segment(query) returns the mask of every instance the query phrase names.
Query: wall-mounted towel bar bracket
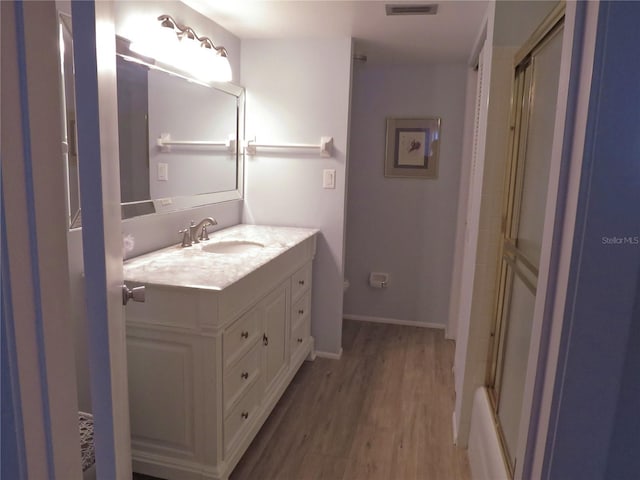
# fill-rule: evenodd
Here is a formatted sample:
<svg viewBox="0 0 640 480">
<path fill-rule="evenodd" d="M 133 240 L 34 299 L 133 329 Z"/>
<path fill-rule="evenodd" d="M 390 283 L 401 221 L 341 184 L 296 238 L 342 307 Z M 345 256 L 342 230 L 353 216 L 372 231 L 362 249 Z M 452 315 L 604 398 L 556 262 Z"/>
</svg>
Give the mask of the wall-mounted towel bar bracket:
<svg viewBox="0 0 640 480">
<path fill-rule="evenodd" d="M 181 140 L 175 140 L 171 139 L 171 135 L 168 133 L 162 133 L 157 140 L 157 145 L 160 149 L 160 151 L 167 153 L 171 152 L 171 146 L 181 146 L 210 147 L 219 148 L 223 147 L 230 151 L 234 151 L 236 146 L 236 140 L 234 135 L 229 135 L 228 139 L 224 141 L 203 141 L 197 140 L 193 141 Z"/>
<path fill-rule="evenodd" d="M 247 141 L 244 148 L 247 154 L 252 155 L 257 155 L 257 149 L 269 149 L 292 150 L 318 150 L 321 157 L 331 157 L 333 152 L 333 137 L 326 136 L 328 137 L 321 137 L 319 144 L 261 144 L 257 143 L 255 138 Z"/>
</svg>

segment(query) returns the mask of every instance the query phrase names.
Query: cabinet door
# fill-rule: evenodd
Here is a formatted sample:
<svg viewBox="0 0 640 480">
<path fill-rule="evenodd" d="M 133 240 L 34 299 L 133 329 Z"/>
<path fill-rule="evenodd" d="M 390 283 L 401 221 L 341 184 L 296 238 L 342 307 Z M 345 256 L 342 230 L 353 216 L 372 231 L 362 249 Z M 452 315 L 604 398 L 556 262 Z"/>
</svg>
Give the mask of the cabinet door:
<svg viewBox="0 0 640 480">
<path fill-rule="evenodd" d="M 140 329 L 128 328 L 127 334 L 128 378 L 132 444 L 134 451 L 161 451 L 177 457 L 192 458 L 196 456 L 198 432 L 201 424 L 195 420 L 203 416 L 198 399 L 201 395 L 202 373 L 200 367 L 202 363 L 201 350 L 198 346 L 199 341 L 191 336 Z M 216 349 L 212 341 L 206 348 L 211 351 Z"/>
<path fill-rule="evenodd" d="M 264 308 L 264 332 L 263 343 L 265 351 L 266 379 L 266 385 L 268 390 L 273 381 L 288 363 L 288 344 L 287 340 L 288 314 L 288 308 L 289 288 L 285 285 L 274 292 L 265 299 Z"/>
</svg>

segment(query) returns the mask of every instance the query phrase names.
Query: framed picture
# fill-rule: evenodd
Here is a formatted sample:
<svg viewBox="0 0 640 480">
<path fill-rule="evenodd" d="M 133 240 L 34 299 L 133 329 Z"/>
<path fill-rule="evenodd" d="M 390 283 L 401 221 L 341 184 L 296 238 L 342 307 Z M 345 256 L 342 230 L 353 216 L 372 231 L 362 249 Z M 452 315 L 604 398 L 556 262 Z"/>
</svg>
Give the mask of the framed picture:
<svg viewBox="0 0 640 480">
<path fill-rule="evenodd" d="M 431 118 L 416 118 L 410 119 L 386 118 L 386 142 L 385 177 L 416 178 L 424 178 L 433 179 L 437 178 L 438 168 L 440 128 L 441 119 L 437 117 Z"/>
</svg>

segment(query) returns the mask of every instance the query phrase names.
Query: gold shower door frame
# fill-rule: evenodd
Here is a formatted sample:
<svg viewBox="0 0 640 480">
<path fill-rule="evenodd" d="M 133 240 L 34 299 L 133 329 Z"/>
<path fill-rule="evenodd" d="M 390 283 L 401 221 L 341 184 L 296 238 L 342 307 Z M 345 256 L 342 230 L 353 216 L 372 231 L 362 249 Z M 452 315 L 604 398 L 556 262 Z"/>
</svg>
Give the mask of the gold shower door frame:
<svg viewBox="0 0 640 480">
<path fill-rule="evenodd" d="M 535 301 L 539 261 L 523 248 L 518 239 L 522 216 L 523 193 L 525 182 L 525 171 L 531 114 L 535 99 L 535 86 L 534 76 L 536 65 L 536 58 L 554 38 L 562 34 L 564 21 L 564 9 L 562 5 L 549 15 L 519 52 L 515 60 L 515 73 L 512 94 L 510 120 L 509 160 L 505 180 L 506 184 L 500 245 L 498 278 L 486 382 L 503 451 L 505 461 L 512 477 L 516 466 L 515 447 L 510 450 L 499 415 L 501 409 L 502 391 L 505 368 L 505 353 L 508 333 L 511 322 L 510 313 L 514 291 L 514 283 L 519 282 L 532 294 Z M 521 355 L 529 355 L 525 350 Z M 548 174 L 546 179 L 537 179 L 548 181 Z"/>
</svg>

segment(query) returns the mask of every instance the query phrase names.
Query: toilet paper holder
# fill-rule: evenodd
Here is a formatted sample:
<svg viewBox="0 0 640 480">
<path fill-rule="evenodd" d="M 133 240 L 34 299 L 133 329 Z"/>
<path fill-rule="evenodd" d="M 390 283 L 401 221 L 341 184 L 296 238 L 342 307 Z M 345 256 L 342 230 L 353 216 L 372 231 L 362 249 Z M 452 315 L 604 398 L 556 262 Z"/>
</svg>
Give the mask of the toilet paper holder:
<svg viewBox="0 0 640 480">
<path fill-rule="evenodd" d="M 388 284 L 388 273 L 376 272 L 371 272 L 369 276 L 369 285 L 374 288 L 387 288 Z"/>
</svg>

